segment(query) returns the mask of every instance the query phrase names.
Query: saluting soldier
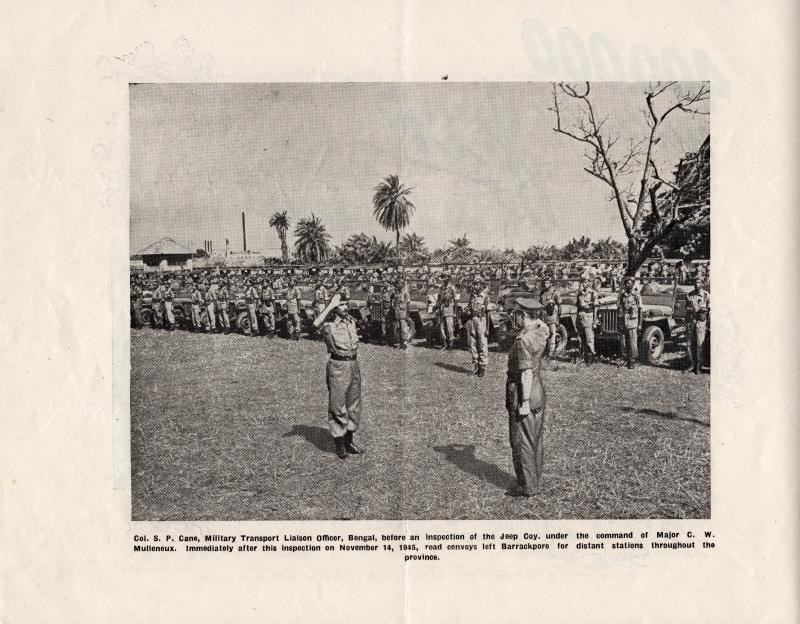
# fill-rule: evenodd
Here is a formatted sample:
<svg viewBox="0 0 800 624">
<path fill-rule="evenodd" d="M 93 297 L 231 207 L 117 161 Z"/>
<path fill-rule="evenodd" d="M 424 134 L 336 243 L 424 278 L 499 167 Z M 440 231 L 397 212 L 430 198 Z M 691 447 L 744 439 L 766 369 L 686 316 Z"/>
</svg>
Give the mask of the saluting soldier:
<svg viewBox="0 0 800 624">
<path fill-rule="evenodd" d="M 702 277 L 696 277 L 693 290 L 687 296 L 687 350 L 690 363 L 689 371 L 700 374 L 702 365 L 702 361 L 710 313 L 710 293 L 702 287 L 704 283 Z"/>
<path fill-rule="evenodd" d="M 408 348 L 408 314 L 410 302 L 410 295 L 407 282 L 401 276 L 397 281 L 397 287 L 394 293 L 392 306 L 393 310 L 394 326 L 394 333 L 396 338 L 399 342 L 399 347 L 404 350 Z"/>
<path fill-rule="evenodd" d="M 257 309 L 259 298 L 259 294 L 251 278 L 247 278 L 245 285 L 245 302 L 248 310 L 248 314 L 250 325 L 250 336 L 256 336 L 259 334 L 259 326 L 258 322 Z"/>
<path fill-rule="evenodd" d="M 439 325 L 443 348 L 449 350 L 453 348 L 454 336 L 454 323 L 457 295 L 455 288 L 451 283 L 449 274 L 446 272 L 442 274 L 442 285 L 439 291 L 437 301 L 437 307 L 439 319 Z"/>
<path fill-rule="evenodd" d="M 219 325 L 225 335 L 230 333 L 230 325 L 229 308 L 231 297 L 230 287 L 231 283 L 229 279 L 224 278 L 221 283 L 217 296 L 217 312 Z"/>
<path fill-rule="evenodd" d="M 288 285 L 288 289 L 286 297 L 287 313 L 287 331 L 290 339 L 294 339 L 295 341 L 299 341 L 301 332 L 300 305 L 301 292 L 294 279 L 290 279 Z"/>
<path fill-rule="evenodd" d="M 554 356 L 556 349 L 556 340 L 560 323 L 562 300 L 560 292 L 552 286 L 552 281 L 549 277 L 545 276 L 542 282 L 542 287 L 539 296 L 540 303 L 543 307 L 542 321 L 546 324 L 550 332 L 547 344 L 547 349 L 546 354 L 550 357 Z"/>
<path fill-rule="evenodd" d="M 199 284 L 199 280 L 195 278 L 192 294 L 192 304 L 191 308 L 192 322 L 192 327 L 195 332 L 199 332 L 202 331 L 202 316 L 201 310 L 204 303 L 204 297 Z"/>
<path fill-rule="evenodd" d="M 642 328 L 642 304 L 641 295 L 634 289 L 634 278 L 626 277 L 623 283 L 623 288 L 619 295 L 618 304 L 618 321 L 621 340 L 620 344 L 622 356 L 627 363 L 628 369 L 633 369 L 638 358 L 638 334 Z"/>
<path fill-rule="evenodd" d="M 584 273 L 581 277 L 576 299 L 578 334 L 580 341 L 580 350 L 587 366 L 592 364 L 595 357 L 594 330 L 597 319 L 596 315 L 598 298 L 597 292 L 591 284 L 589 275 Z"/>
<path fill-rule="evenodd" d="M 322 326 L 321 332 L 330 357 L 327 367 L 326 376 L 329 397 L 328 406 L 328 425 L 334 440 L 337 456 L 343 460 L 350 454 L 360 454 L 364 451 L 357 447 L 353 440 L 353 434 L 359 428 L 361 412 L 361 374 L 357 356 L 359 338 L 355 320 L 348 312 L 348 299 L 336 293 L 326 308 L 314 321 L 315 326 Z"/>
<path fill-rule="evenodd" d="M 509 434 L 512 457 L 517 482 L 506 494 L 510 496 L 531 497 L 540 491 L 543 471 L 543 451 L 545 392 L 541 377 L 541 361 L 546 349 L 550 330 L 543 321 L 535 318 L 535 309 L 523 308 L 515 313 L 515 324 L 522 327 L 509 352 L 506 388 L 506 405 L 509 421 Z"/>
<path fill-rule="evenodd" d="M 469 319 L 467 323 L 467 331 L 468 343 L 472 358 L 473 369 L 472 374 L 477 374 L 480 378 L 485 375 L 488 356 L 488 338 L 489 324 L 488 320 L 490 299 L 484 281 L 480 276 L 475 276 L 472 289 L 468 304 Z"/>
</svg>

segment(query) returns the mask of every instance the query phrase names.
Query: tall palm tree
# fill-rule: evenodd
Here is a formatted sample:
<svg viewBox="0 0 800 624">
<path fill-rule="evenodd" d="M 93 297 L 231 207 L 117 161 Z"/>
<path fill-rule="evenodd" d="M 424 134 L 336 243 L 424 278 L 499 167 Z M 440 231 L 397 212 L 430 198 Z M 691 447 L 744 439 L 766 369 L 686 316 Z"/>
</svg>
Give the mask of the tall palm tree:
<svg viewBox="0 0 800 624">
<path fill-rule="evenodd" d="M 269 226 L 276 229 L 281 242 L 281 251 L 283 262 L 288 264 L 289 258 L 289 254 L 287 242 L 287 235 L 290 224 L 286 211 L 281 212 L 277 211 L 269 218 Z"/>
<path fill-rule="evenodd" d="M 400 231 L 409 225 L 411 217 L 415 207 L 408 197 L 412 189 L 401 184 L 397 175 L 392 174 L 374 188 L 375 193 L 373 197 L 374 215 L 377 221 L 385 229 L 396 233 L 396 249 L 400 244 Z M 398 252 L 398 260 L 402 260 Z"/>
<path fill-rule="evenodd" d="M 312 213 L 310 218 L 304 218 L 299 220 L 295 228 L 294 232 L 296 239 L 294 244 L 296 256 L 302 261 L 316 263 L 321 262 L 328 258 L 331 252 L 329 241 L 331 237 L 327 232 L 319 217 L 317 217 Z"/>
<path fill-rule="evenodd" d="M 421 259 L 427 258 L 430 254 L 425 244 L 425 238 L 416 233 L 407 233 L 401 239 L 399 248 L 405 258 L 415 262 Z"/>
</svg>

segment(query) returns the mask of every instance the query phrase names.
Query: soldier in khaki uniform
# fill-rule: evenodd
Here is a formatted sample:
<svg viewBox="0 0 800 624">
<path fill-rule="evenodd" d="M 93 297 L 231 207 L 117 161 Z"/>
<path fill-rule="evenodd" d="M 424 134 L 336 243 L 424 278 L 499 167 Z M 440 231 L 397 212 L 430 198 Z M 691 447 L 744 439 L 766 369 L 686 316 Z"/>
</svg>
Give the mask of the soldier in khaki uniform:
<svg viewBox="0 0 800 624">
<path fill-rule="evenodd" d="M 523 309 L 516 312 L 515 325 L 523 325 L 509 352 L 506 388 L 506 405 L 509 421 L 509 435 L 513 461 L 517 482 L 506 494 L 516 497 L 531 497 L 540 491 L 543 471 L 543 450 L 545 393 L 541 377 L 541 361 L 547 347 L 550 331 L 544 322 L 535 318 L 535 310 Z"/>
<path fill-rule="evenodd" d="M 131 326 L 136 329 L 143 327 L 142 312 L 143 289 L 138 279 L 132 276 L 130 280 L 131 319 Z"/>
<path fill-rule="evenodd" d="M 395 295 L 394 288 L 388 278 L 383 279 L 383 287 L 381 295 L 382 306 L 381 331 L 382 338 L 385 344 L 393 346 L 395 342 L 392 304 Z"/>
<path fill-rule="evenodd" d="M 641 295 L 634 288 L 634 278 L 626 277 L 623 283 L 623 288 L 620 292 L 618 300 L 618 316 L 619 330 L 621 339 L 620 344 L 622 357 L 627 363 L 628 369 L 633 369 L 638 358 L 638 334 L 642 328 L 642 304 Z"/>
<path fill-rule="evenodd" d="M 201 310 L 204 305 L 204 297 L 199 285 L 199 281 L 195 280 L 193 288 L 191 312 L 192 316 L 192 325 L 193 331 L 198 332 L 203 331 Z"/>
<path fill-rule="evenodd" d="M 710 293 L 702 288 L 703 282 L 703 277 L 696 277 L 693 290 L 687 296 L 687 322 L 686 326 L 687 338 L 687 351 L 690 363 L 689 370 L 697 374 L 701 372 L 703 353 L 706 337 L 710 312 Z"/>
<path fill-rule="evenodd" d="M 582 274 L 576 298 L 578 334 L 580 341 L 580 350 L 587 366 L 592 364 L 595 358 L 594 329 L 597 321 L 596 314 L 598 297 L 597 292 L 591 284 L 589 274 Z"/>
<path fill-rule="evenodd" d="M 260 313 L 266 334 L 270 337 L 274 336 L 275 330 L 275 312 L 274 307 L 275 293 L 268 279 L 263 279 L 260 292 Z"/>
<path fill-rule="evenodd" d="M 294 279 L 289 280 L 288 289 L 286 297 L 287 313 L 287 331 L 290 339 L 293 339 L 299 342 L 301 333 L 300 302 L 301 294 L 300 290 L 296 285 Z"/>
<path fill-rule="evenodd" d="M 165 288 L 163 283 L 159 283 L 153 292 L 152 297 L 152 309 L 153 313 L 152 316 L 154 327 L 157 329 L 161 329 L 164 324 L 164 316 L 163 318 L 164 310 L 164 298 Z"/>
<path fill-rule="evenodd" d="M 443 344 L 443 349 L 449 350 L 453 348 L 454 337 L 454 321 L 456 306 L 457 294 L 455 288 L 450 282 L 450 277 L 448 273 L 443 273 L 442 278 L 442 285 L 439 291 L 436 304 L 439 320 L 440 333 Z"/>
<path fill-rule="evenodd" d="M 223 279 L 217 295 L 217 307 L 218 323 L 224 334 L 230 334 L 230 324 L 229 309 L 231 298 L 231 291 L 230 280 L 228 278 Z"/>
<path fill-rule="evenodd" d="M 218 294 L 219 286 L 214 278 L 211 283 L 209 283 L 207 279 L 205 283 L 206 289 L 206 306 L 210 333 L 216 333 L 216 314 L 218 299 Z"/>
<path fill-rule="evenodd" d="M 164 311 L 164 321 L 166 328 L 170 331 L 174 330 L 176 323 L 174 312 L 174 285 L 171 279 L 167 279 L 165 282 L 162 295 Z"/>
<path fill-rule="evenodd" d="M 488 356 L 489 307 L 490 299 L 484 281 L 480 276 L 475 276 L 472 290 L 468 304 L 469 319 L 467 323 L 467 331 L 468 343 L 472 358 L 473 369 L 472 373 L 482 378 L 485 374 Z"/>
<path fill-rule="evenodd" d="M 548 326 L 550 334 L 547 342 L 547 356 L 553 357 L 556 350 L 556 339 L 560 322 L 562 300 L 559 291 L 552 284 L 552 280 L 548 277 L 543 277 L 542 286 L 539 296 L 540 304 L 543 306 L 542 321 Z"/>
<path fill-rule="evenodd" d="M 248 278 L 245 283 L 245 302 L 248 310 L 248 314 L 250 325 L 250 330 L 249 332 L 251 336 L 259 336 L 259 326 L 258 322 L 257 309 L 259 298 L 259 294 L 257 289 L 253 283 L 252 279 Z"/>
<path fill-rule="evenodd" d="M 357 332 L 355 319 L 348 314 L 348 299 L 343 296 L 335 307 L 332 302 L 315 320 L 314 325 L 322 325 L 321 333 L 330 357 L 326 372 L 326 378 L 329 396 L 328 409 L 328 424 L 335 443 L 337 456 L 343 460 L 350 454 L 360 454 L 364 451 L 357 447 L 353 440 L 353 434 L 359 428 L 361 412 L 361 374 L 357 355 L 359 338 Z M 332 317 L 326 318 L 332 312 Z"/>
<path fill-rule="evenodd" d="M 393 295 L 392 307 L 394 323 L 394 334 L 399 343 L 399 347 L 404 350 L 408 348 L 409 337 L 408 336 L 408 314 L 410 302 L 410 295 L 406 281 L 402 278 L 398 278 L 396 289 Z"/>
</svg>

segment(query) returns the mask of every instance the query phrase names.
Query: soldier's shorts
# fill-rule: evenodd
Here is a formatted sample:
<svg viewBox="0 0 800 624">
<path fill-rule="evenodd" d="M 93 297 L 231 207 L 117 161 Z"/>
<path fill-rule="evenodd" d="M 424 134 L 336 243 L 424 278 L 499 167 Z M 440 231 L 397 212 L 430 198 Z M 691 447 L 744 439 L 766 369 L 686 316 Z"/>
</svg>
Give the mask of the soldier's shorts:
<svg viewBox="0 0 800 624">
<path fill-rule="evenodd" d="M 326 377 L 329 394 L 328 413 L 328 424 L 333 437 L 343 437 L 348 431 L 357 431 L 360 422 L 361 408 L 361 374 L 358 360 L 342 361 L 330 359 L 327 366 Z"/>
</svg>

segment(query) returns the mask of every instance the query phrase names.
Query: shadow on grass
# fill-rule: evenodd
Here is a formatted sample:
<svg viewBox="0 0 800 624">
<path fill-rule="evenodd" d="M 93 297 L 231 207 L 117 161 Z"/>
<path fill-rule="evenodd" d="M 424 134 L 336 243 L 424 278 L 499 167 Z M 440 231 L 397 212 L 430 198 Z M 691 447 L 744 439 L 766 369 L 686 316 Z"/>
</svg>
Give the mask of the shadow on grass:
<svg viewBox="0 0 800 624">
<path fill-rule="evenodd" d="M 681 416 L 673 411 L 666 412 L 648 408 L 643 408 L 639 409 L 625 406 L 620 408 L 620 411 L 627 413 L 633 413 L 645 416 L 650 416 L 666 420 L 677 420 L 691 422 L 706 427 L 710 427 L 710 423 L 696 418 Z"/>
<path fill-rule="evenodd" d="M 324 452 L 331 453 L 335 453 L 335 446 L 329 430 L 321 427 L 304 425 L 294 425 L 292 429 L 283 435 L 284 438 L 288 437 L 297 436 L 305 438 L 308 442 L 312 443 L 316 448 Z"/>
<path fill-rule="evenodd" d="M 438 367 L 446 370 L 463 374 L 471 374 L 472 370 L 471 369 L 443 362 L 437 362 L 433 363 Z"/>
<path fill-rule="evenodd" d="M 499 488 L 506 489 L 514 483 L 514 477 L 492 464 L 475 457 L 475 445 L 451 444 L 449 445 L 432 447 L 436 451 L 443 454 L 445 458 L 463 471 Z"/>
</svg>

